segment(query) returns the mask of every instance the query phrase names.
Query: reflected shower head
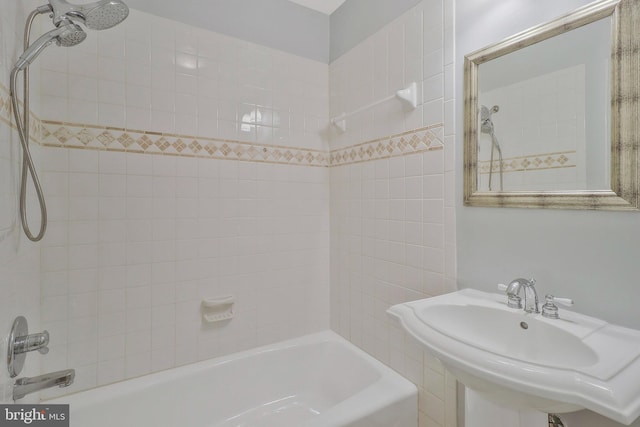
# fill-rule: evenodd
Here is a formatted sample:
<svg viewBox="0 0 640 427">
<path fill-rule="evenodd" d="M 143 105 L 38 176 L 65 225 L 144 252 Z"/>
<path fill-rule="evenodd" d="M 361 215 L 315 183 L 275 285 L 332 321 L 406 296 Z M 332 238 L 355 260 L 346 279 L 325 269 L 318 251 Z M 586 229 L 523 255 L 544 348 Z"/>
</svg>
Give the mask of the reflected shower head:
<svg viewBox="0 0 640 427">
<path fill-rule="evenodd" d="M 499 106 L 495 105 L 489 110 L 486 106 L 482 105 L 481 106 L 481 113 L 480 111 L 481 121 L 483 121 L 491 118 L 492 114 L 498 112 L 499 110 Z"/>
<path fill-rule="evenodd" d="M 21 55 L 16 63 L 14 68 L 19 71 L 29 66 L 42 51 L 53 42 L 60 46 L 69 47 L 74 46 L 84 41 L 87 35 L 80 27 L 67 18 L 60 22 L 58 27 L 46 33 L 39 38 Z"/>
<path fill-rule="evenodd" d="M 490 111 L 485 105 L 481 105 L 480 114 L 480 118 L 481 132 L 489 134 L 493 132 L 493 122 L 491 118 L 492 114 L 498 112 L 499 108 L 497 105 L 493 106 Z"/>
<path fill-rule="evenodd" d="M 91 3 L 79 5 L 70 4 L 65 0 L 48 0 L 53 10 L 53 20 L 55 25 L 66 17 L 78 20 L 91 29 L 98 30 L 108 29 L 115 26 L 125 20 L 129 13 L 129 9 L 126 4 L 119 0 L 101 0 Z"/>
</svg>

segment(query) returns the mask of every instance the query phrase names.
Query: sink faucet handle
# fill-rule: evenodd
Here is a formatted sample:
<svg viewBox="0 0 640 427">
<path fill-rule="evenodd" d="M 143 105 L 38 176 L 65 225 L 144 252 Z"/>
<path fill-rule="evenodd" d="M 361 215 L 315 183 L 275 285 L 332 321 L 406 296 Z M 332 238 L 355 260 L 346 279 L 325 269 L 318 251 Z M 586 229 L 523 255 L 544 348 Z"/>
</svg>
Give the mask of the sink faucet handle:
<svg viewBox="0 0 640 427">
<path fill-rule="evenodd" d="M 508 288 L 507 285 L 500 283 L 498 284 L 497 285 L 497 289 L 501 291 L 506 292 L 507 288 Z"/>
<path fill-rule="evenodd" d="M 574 305 L 574 300 L 567 298 L 559 298 L 549 294 L 545 295 L 545 303 L 542 308 L 542 316 L 548 318 L 555 319 L 559 319 L 558 311 L 558 307 L 554 304 L 557 303 L 569 307 Z"/>
<path fill-rule="evenodd" d="M 546 295 L 546 300 L 550 299 L 554 302 L 565 306 L 570 307 L 574 305 L 574 301 L 572 299 L 566 298 L 562 298 L 556 297 L 552 295 Z"/>
</svg>

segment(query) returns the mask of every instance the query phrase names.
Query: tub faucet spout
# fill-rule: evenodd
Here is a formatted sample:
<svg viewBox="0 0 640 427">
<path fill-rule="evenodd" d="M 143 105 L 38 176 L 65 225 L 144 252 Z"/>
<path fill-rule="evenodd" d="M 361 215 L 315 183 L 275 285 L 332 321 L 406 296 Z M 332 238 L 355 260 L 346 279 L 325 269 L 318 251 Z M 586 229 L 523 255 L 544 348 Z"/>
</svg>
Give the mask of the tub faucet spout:
<svg viewBox="0 0 640 427">
<path fill-rule="evenodd" d="M 513 308 L 523 308 L 526 313 L 539 313 L 539 302 L 537 292 L 534 285 L 537 282 L 533 279 L 528 280 L 528 279 L 519 278 L 512 281 L 507 288 L 506 292 L 509 300 L 509 306 Z M 524 289 L 524 307 L 522 306 L 519 294 L 522 289 Z"/>
<path fill-rule="evenodd" d="M 75 369 L 69 369 L 41 375 L 34 377 L 26 377 L 17 379 L 13 388 L 13 399 L 16 400 L 23 398 L 28 394 L 36 392 L 45 389 L 55 387 L 67 387 L 73 383 L 75 376 Z"/>
</svg>

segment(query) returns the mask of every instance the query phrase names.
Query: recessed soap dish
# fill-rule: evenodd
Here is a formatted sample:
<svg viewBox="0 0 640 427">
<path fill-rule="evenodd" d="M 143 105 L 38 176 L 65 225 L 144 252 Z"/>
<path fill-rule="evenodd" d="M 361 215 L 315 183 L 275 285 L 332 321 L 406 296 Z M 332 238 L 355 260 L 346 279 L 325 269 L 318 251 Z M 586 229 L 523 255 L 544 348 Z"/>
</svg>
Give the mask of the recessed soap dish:
<svg viewBox="0 0 640 427">
<path fill-rule="evenodd" d="M 235 296 L 223 297 L 203 300 L 201 303 L 202 317 L 205 322 L 210 323 L 222 321 L 230 319 L 234 317 L 233 307 L 235 302 Z"/>
</svg>

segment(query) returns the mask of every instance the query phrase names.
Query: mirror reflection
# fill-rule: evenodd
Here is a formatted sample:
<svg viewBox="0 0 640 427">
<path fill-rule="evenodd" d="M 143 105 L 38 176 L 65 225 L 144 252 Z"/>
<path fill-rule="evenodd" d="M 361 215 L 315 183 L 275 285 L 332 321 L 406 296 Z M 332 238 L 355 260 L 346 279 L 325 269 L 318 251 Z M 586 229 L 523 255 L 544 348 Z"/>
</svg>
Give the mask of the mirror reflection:
<svg viewBox="0 0 640 427">
<path fill-rule="evenodd" d="M 640 40 L 637 29 L 640 25 L 640 3 L 636 0 L 599 0 L 569 13 L 466 55 L 464 65 L 464 205 L 469 206 L 572 209 L 638 210 L 640 206 L 638 151 L 640 144 L 640 122 L 637 117 L 640 88 L 637 71 L 640 58 Z"/>
<path fill-rule="evenodd" d="M 612 22 L 608 17 L 480 64 L 478 70 L 477 191 L 488 192 L 591 190 L 611 190 L 610 128 Z"/>
</svg>

